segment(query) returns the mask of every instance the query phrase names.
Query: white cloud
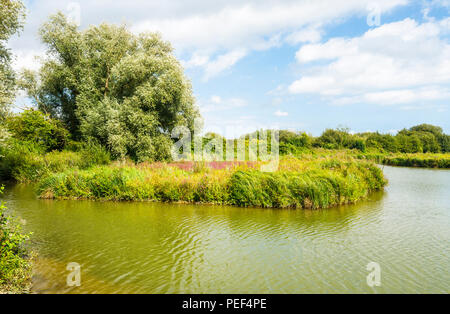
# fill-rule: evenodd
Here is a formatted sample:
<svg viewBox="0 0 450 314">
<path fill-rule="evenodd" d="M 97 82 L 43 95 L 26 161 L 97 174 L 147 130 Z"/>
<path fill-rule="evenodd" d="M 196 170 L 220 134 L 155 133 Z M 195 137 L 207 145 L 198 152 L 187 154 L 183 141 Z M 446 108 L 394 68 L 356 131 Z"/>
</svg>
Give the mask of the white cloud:
<svg viewBox="0 0 450 314">
<path fill-rule="evenodd" d="M 207 13 L 200 12 L 177 19 L 169 18 L 152 18 L 136 23 L 133 28 L 136 32 L 147 30 L 159 31 L 179 49 L 184 50 L 208 50 L 212 52 L 228 50 L 214 61 L 202 64 L 205 68 L 205 79 L 208 79 L 229 68 L 246 55 L 253 50 L 264 50 L 280 44 L 281 33 L 285 35 L 284 40 L 291 44 L 306 42 L 316 42 L 320 40 L 321 35 L 317 25 L 333 22 L 337 19 L 353 14 L 367 13 L 367 6 L 372 0 L 317 0 L 289 1 L 248 1 L 244 4 L 235 4 L 219 7 L 214 11 Z M 379 0 L 380 11 L 384 12 L 400 5 L 406 4 L 408 0 Z"/>
<path fill-rule="evenodd" d="M 450 82 L 450 45 L 448 39 L 445 35 L 450 31 L 450 18 L 421 24 L 409 18 L 402 21 L 383 25 L 368 31 L 362 36 L 349 39 L 339 38 L 333 38 L 324 43 L 306 45 L 299 49 L 296 55 L 297 61 L 305 68 L 304 75 L 290 85 L 288 89 L 292 94 L 303 94 L 308 93 L 320 95 L 335 104 L 360 103 L 372 103 L 384 105 L 403 104 L 422 100 L 424 101 L 449 99 L 450 95 L 447 87 Z M 307 67 L 312 61 L 322 61 L 320 65 Z"/>
<path fill-rule="evenodd" d="M 164 38 L 172 42 L 179 55 L 186 59 L 184 65 L 188 67 L 200 67 L 205 69 L 205 80 L 230 68 L 238 61 L 253 51 L 267 49 L 285 42 L 292 44 L 303 42 L 317 42 L 320 38 L 319 26 L 336 22 L 353 15 L 367 15 L 367 6 L 374 0 L 282 0 L 278 1 L 268 0 L 248 0 L 244 2 L 237 0 L 194 1 L 174 0 L 162 2 L 155 0 L 127 0 L 126 4 L 120 1 L 98 0 L 79 0 L 81 28 L 106 21 L 112 23 L 128 23 L 134 32 L 149 31 L 160 31 Z M 44 0 L 26 2 L 29 12 L 25 29 L 21 38 L 13 41 L 12 46 L 17 51 L 25 51 L 41 48 L 37 36 L 37 29 L 47 19 L 48 15 L 60 10 L 70 15 L 69 6 L 72 0 Z M 377 0 L 381 13 L 402 5 L 408 4 L 408 0 Z"/>
<path fill-rule="evenodd" d="M 284 117 L 289 115 L 288 112 L 284 112 L 282 111 L 278 110 L 273 114 L 276 116 L 280 117 Z"/>
<path fill-rule="evenodd" d="M 227 53 L 219 56 L 213 61 L 207 63 L 205 67 L 205 72 L 204 79 L 206 80 L 217 75 L 232 66 L 245 56 L 247 52 L 243 49 L 237 49 Z"/>
<path fill-rule="evenodd" d="M 309 27 L 292 33 L 287 36 L 286 36 L 285 40 L 290 44 L 294 45 L 300 43 L 307 43 L 309 42 L 314 43 L 320 41 L 322 36 L 321 31 L 317 28 L 319 27 Z"/>
<path fill-rule="evenodd" d="M 426 87 L 424 88 L 391 90 L 375 92 L 368 92 L 360 95 L 347 97 L 341 97 L 332 101 L 333 104 L 338 105 L 342 105 L 362 103 L 366 104 L 389 105 L 393 105 L 406 104 L 414 102 L 427 101 L 432 101 L 450 99 L 450 90 L 445 88 L 433 87 Z"/>
<path fill-rule="evenodd" d="M 189 61 L 182 61 L 182 65 L 186 68 L 196 67 L 201 66 L 203 66 L 209 62 L 209 57 L 207 54 L 203 54 L 199 52 L 195 52 L 191 57 Z"/>
<path fill-rule="evenodd" d="M 318 0 L 312 1 L 308 0 L 260 1 L 232 2 L 226 4 L 218 2 L 216 7 L 211 11 L 202 12 L 202 10 L 174 19 L 170 17 L 157 18 L 153 17 L 138 22 L 133 26 L 134 31 L 157 30 L 161 32 L 180 47 L 187 48 L 223 48 L 234 49 L 241 46 L 257 46 L 266 40 L 265 37 L 282 32 L 299 31 L 303 26 L 320 23 L 327 23 L 350 14 L 361 13 L 366 14 L 370 0 Z M 399 5 L 406 4 L 407 0 L 378 0 L 379 6 L 382 13 Z"/>
</svg>

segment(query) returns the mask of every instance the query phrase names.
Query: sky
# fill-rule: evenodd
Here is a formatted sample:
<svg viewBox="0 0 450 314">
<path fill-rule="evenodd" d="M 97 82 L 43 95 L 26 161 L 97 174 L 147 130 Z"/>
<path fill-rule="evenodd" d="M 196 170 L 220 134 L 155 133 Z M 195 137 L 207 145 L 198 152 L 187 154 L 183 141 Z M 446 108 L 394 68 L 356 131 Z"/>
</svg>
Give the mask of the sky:
<svg viewBox="0 0 450 314">
<path fill-rule="evenodd" d="M 192 81 L 194 95 L 204 120 L 204 129 L 230 137 L 260 129 L 274 128 L 306 132 L 318 136 L 326 128 L 347 127 L 353 132 L 377 131 L 394 133 L 417 124 L 428 123 L 442 126 L 446 134 L 450 132 L 450 0 L 264 0 L 191 0 L 150 1 L 146 0 L 111 1 L 102 0 L 74 1 L 56 0 L 24 1 L 28 10 L 25 28 L 19 37 L 14 37 L 9 44 L 16 57 L 14 67 L 18 70 L 23 68 L 38 69 L 40 64 L 33 56 L 45 54 L 45 48 L 39 41 L 38 30 L 51 14 L 61 11 L 78 24 L 81 30 L 104 22 L 128 25 L 132 32 L 159 31 L 164 39 L 171 42 L 188 78 Z M 20 108 L 30 103 L 23 94 L 16 100 L 16 107 Z"/>
</svg>

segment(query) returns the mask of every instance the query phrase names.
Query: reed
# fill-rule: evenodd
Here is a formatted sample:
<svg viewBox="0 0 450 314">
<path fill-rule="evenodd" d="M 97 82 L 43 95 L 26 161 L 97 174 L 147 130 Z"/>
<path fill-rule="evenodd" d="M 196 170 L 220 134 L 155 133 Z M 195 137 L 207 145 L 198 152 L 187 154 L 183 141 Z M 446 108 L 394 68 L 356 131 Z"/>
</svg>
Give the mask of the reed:
<svg viewBox="0 0 450 314">
<path fill-rule="evenodd" d="M 421 153 L 407 154 L 388 154 L 374 153 L 372 154 L 357 154 L 356 158 L 371 160 L 378 163 L 386 165 L 396 166 L 411 167 L 433 168 L 450 169 L 450 154 Z"/>
<path fill-rule="evenodd" d="M 71 170 L 48 176 L 38 183 L 38 192 L 41 198 L 110 200 L 121 201 L 125 200 L 202 203 L 232 205 L 245 207 L 290 208 L 325 208 L 342 204 L 353 203 L 364 198 L 371 192 L 383 188 L 386 182 L 380 169 L 370 162 L 356 160 L 345 155 L 342 159 L 319 157 L 311 157 L 302 159 L 287 157 L 281 159 L 278 171 L 269 173 L 259 171 L 260 163 L 244 164 L 228 164 L 223 167 L 213 164 L 193 165 L 187 168 L 186 163 L 174 164 L 114 164 L 107 166 L 96 166 L 87 170 Z"/>
</svg>

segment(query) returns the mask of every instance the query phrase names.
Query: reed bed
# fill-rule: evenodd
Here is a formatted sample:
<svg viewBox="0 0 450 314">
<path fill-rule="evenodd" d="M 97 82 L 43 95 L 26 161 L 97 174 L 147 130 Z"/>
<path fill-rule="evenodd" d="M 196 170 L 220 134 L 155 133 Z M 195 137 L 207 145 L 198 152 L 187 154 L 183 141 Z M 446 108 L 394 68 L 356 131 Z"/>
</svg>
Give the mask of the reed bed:
<svg viewBox="0 0 450 314">
<path fill-rule="evenodd" d="M 371 154 L 358 154 L 356 158 L 371 160 L 378 163 L 386 165 L 408 167 L 434 168 L 449 169 L 450 167 L 450 154 L 421 153 L 407 154 L 388 154 L 375 153 Z"/>
<path fill-rule="evenodd" d="M 218 165 L 213 163 L 191 164 L 182 163 L 178 164 L 114 164 L 107 166 L 96 166 L 88 170 L 67 171 L 49 176 L 40 181 L 38 185 L 38 192 L 41 198 L 110 200 L 115 201 L 156 201 L 219 204 L 246 207 L 287 208 L 306 208 L 311 209 L 324 208 L 344 204 L 353 203 L 366 197 L 370 192 L 382 189 L 386 182 L 380 169 L 371 162 L 355 160 L 349 157 L 340 159 L 318 158 L 311 157 L 302 159 L 287 157 L 281 159 L 277 172 L 263 172 L 259 170 L 260 163 L 235 163 Z"/>
</svg>

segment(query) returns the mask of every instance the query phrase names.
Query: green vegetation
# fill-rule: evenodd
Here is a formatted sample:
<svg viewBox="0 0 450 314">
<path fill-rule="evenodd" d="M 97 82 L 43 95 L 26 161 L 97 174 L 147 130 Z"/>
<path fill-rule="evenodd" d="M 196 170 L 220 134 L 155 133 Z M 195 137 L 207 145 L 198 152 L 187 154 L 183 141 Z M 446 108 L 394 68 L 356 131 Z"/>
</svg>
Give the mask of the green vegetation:
<svg viewBox="0 0 450 314">
<path fill-rule="evenodd" d="M 110 155 L 101 145 L 91 142 L 80 143 L 69 140 L 69 133 L 64 129 L 59 120 L 53 119 L 39 111 L 33 110 L 27 110 L 19 114 L 6 118 L 6 124 L 10 136 L 0 147 L 0 179 L 4 181 L 7 180 L 14 180 L 20 182 L 33 182 L 52 173 L 59 172 L 69 169 L 85 169 L 98 164 L 108 164 L 110 161 Z"/>
<path fill-rule="evenodd" d="M 389 165 L 394 166 L 415 167 L 434 168 L 450 168 L 450 154 L 434 154 L 430 153 L 422 154 L 384 154 L 377 153 L 373 154 L 356 154 L 357 158 L 363 159 L 372 160 L 381 164 Z"/>
<path fill-rule="evenodd" d="M 0 293 L 23 293 L 29 291 L 31 280 L 31 269 L 30 258 L 28 250 L 23 246 L 30 236 L 22 234 L 20 225 L 5 214 L 5 207 L 3 203 L 0 203 Z M 0 187 L 0 194 L 3 193 L 3 187 Z"/>
<path fill-rule="evenodd" d="M 34 145 L 17 141 L 10 141 L 9 145 L 4 151 L 0 160 L 0 179 L 4 181 L 13 180 L 20 182 L 34 182 L 47 175 L 69 169 L 85 169 L 97 164 L 108 164 L 110 161 L 109 153 L 100 146 L 96 144 L 84 143 L 86 144 L 75 143 L 72 145 L 77 146 L 79 150 L 75 151 L 66 150 L 62 151 L 54 151 L 46 153 L 41 147 Z"/>
<path fill-rule="evenodd" d="M 402 153 L 450 153 L 450 135 L 444 134 L 442 128 L 427 124 L 422 124 L 411 128 L 402 130 L 396 135 L 386 134 L 382 134 L 378 132 L 370 132 L 354 134 L 350 134 L 348 129 L 342 128 L 325 130 L 320 137 L 315 138 L 302 132 L 297 133 L 288 131 L 280 131 L 280 151 L 284 153 L 289 153 L 294 154 L 299 151 L 312 148 L 337 149 L 355 149 L 361 152 Z"/>
<path fill-rule="evenodd" d="M 17 90 L 16 81 L 16 76 L 11 66 L 12 55 L 6 45 L 8 39 L 22 29 L 25 16 L 25 7 L 21 1 L 7 0 L 0 0 L 0 106 L 0 159 L 4 159 L 3 151 L 8 150 L 11 137 L 10 133 L 5 125 L 5 122 L 9 115 L 9 106 L 13 101 Z M 0 293 L 20 293 L 27 292 L 30 286 L 31 274 L 31 266 L 28 260 L 27 251 L 23 245 L 29 236 L 21 234 L 20 225 L 9 218 L 4 214 L 6 209 L 3 203 L 0 203 Z M 3 187 L 0 187 L 0 194 L 3 194 Z"/>
<path fill-rule="evenodd" d="M 7 125 L 10 132 L 14 138 L 27 144 L 35 144 L 41 147 L 48 152 L 55 150 L 61 150 L 68 144 L 69 138 L 69 134 L 60 121 L 55 119 L 52 119 L 47 115 L 39 111 L 31 109 L 32 110 L 26 110 L 18 115 L 10 117 L 7 121 Z"/>
<path fill-rule="evenodd" d="M 305 154 L 322 155 L 334 155 L 333 151 L 346 151 L 346 153 L 361 159 L 366 159 L 387 165 L 417 167 L 440 168 L 450 168 L 450 136 L 444 133 L 441 127 L 426 124 L 422 124 L 401 131 L 396 135 L 386 134 L 382 134 L 378 132 L 372 133 L 351 134 L 345 129 L 341 128 L 334 130 L 326 130 L 321 136 L 316 138 L 301 132 L 297 133 L 286 131 L 280 131 L 280 153 L 301 156 Z"/>
<path fill-rule="evenodd" d="M 282 208 L 325 208 L 341 204 L 352 203 L 364 198 L 372 191 L 381 189 L 386 183 L 380 169 L 370 162 L 358 161 L 348 157 L 298 159 L 291 157 L 281 159 L 279 170 L 273 173 L 259 172 L 260 163 L 252 163 L 226 166 L 221 169 L 208 166 L 187 168 L 185 164 L 155 164 L 99 166 L 83 171 L 68 171 L 52 175 L 42 180 L 39 184 L 38 190 L 41 198 L 74 198 L 110 200 L 152 200 L 174 202 L 189 202 Z"/>
<path fill-rule="evenodd" d="M 199 117 L 198 109 L 195 105 L 190 83 L 184 75 L 182 67 L 172 53 L 173 49 L 169 43 L 164 41 L 155 33 L 143 33 L 135 36 L 124 26 L 105 24 L 90 27 L 84 31 L 79 31 L 75 25 L 70 23 L 64 15 L 60 13 L 53 16 L 40 29 L 41 40 L 47 47 L 48 56 L 38 73 L 23 71 L 21 85 L 32 99 L 38 109 L 63 122 L 74 140 L 94 140 L 108 149 L 115 158 L 123 158 L 127 156 L 139 162 L 150 160 L 169 159 L 171 146 L 170 131 L 175 127 L 181 125 L 193 130 L 195 118 Z"/>
<path fill-rule="evenodd" d="M 14 100 L 16 89 L 15 78 L 15 74 L 11 66 L 12 55 L 6 44 L 7 40 L 23 28 L 23 26 L 25 15 L 25 7 L 21 1 L 0 0 L 0 81 L 0 117 L 4 115 L 7 110 L 7 106 Z"/>
<path fill-rule="evenodd" d="M 12 58 L 10 50 L 7 47 L 6 43 L 8 39 L 22 29 L 25 16 L 25 7 L 21 1 L 0 0 L 0 83 L 0 148 L 4 146 L 10 135 L 4 125 L 5 118 L 7 117 L 9 110 L 9 106 L 13 101 L 17 88 L 15 79 L 16 77 L 11 65 Z"/>
</svg>

